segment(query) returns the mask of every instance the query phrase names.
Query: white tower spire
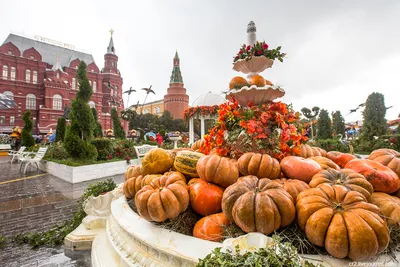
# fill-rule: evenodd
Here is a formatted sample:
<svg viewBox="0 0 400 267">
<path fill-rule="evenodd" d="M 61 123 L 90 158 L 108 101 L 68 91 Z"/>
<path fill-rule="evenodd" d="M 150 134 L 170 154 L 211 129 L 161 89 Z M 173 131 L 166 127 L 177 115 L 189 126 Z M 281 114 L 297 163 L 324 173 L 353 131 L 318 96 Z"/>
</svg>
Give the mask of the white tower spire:
<svg viewBox="0 0 400 267">
<path fill-rule="evenodd" d="M 254 45 L 256 42 L 256 27 L 254 21 L 250 21 L 247 27 L 247 34 L 248 32 L 247 43 L 249 45 Z"/>
</svg>

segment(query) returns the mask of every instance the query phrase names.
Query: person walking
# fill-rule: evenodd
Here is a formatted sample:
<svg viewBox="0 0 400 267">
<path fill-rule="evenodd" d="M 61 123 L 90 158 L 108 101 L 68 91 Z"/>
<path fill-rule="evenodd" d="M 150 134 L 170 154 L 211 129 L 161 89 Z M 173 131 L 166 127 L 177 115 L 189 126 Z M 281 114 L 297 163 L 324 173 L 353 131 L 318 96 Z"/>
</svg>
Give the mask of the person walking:
<svg viewBox="0 0 400 267">
<path fill-rule="evenodd" d="M 163 142 L 163 139 L 161 135 L 159 134 L 161 133 L 157 133 L 156 135 L 156 139 L 159 146 L 161 146 Z"/>
</svg>

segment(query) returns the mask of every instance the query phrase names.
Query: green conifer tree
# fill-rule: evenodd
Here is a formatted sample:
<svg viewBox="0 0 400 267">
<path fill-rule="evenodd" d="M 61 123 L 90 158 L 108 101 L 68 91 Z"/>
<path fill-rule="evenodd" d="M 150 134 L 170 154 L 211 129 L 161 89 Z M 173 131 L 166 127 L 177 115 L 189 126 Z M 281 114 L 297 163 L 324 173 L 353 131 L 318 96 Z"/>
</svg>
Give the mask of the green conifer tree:
<svg viewBox="0 0 400 267">
<path fill-rule="evenodd" d="M 120 118 L 119 120 L 118 112 L 116 108 L 112 108 L 111 111 L 111 115 L 113 123 L 113 129 L 115 138 L 119 139 L 123 139 L 126 138 L 126 135 L 124 130 L 122 126 L 121 125 Z"/>
<path fill-rule="evenodd" d="M 35 141 L 32 135 L 33 123 L 31 119 L 31 112 L 30 110 L 26 110 L 22 118 L 24 122 L 24 126 L 21 133 L 21 145 L 27 147 L 31 147 L 35 145 Z"/>
<path fill-rule="evenodd" d="M 99 138 L 97 137 L 101 137 L 103 136 L 103 132 L 102 127 L 99 121 L 98 120 L 97 110 L 95 108 L 91 108 L 91 109 L 95 122 L 96 125 L 95 126 L 94 133 L 94 137 Z"/>
<path fill-rule="evenodd" d="M 317 137 L 320 139 L 328 139 L 332 138 L 332 134 L 331 121 L 328 111 L 324 109 L 323 108 L 320 112 L 317 124 Z"/>
<path fill-rule="evenodd" d="M 363 122 L 361 138 L 364 140 L 372 141 L 374 136 L 379 136 L 385 134 L 387 130 L 387 122 L 385 118 L 386 112 L 385 102 L 384 99 L 384 95 L 379 93 L 375 92 L 368 96 L 365 106 L 365 109 L 363 113 L 364 118 Z"/>
<path fill-rule="evenodd" d="M 337 111 L 332 114 L 333 130 L 334 134 L 337 135 L 341 134 L 342 136 L 344 135 L 345 127 L 345 121 L 340 111 Z"/>
<path fill-rule="evenodd" d="M 59 117 L 57 124 L 56 131 L 56 142 L 63 141 L 64 141 L 66 128 L 66 121 L 64 117 Z"/>
<path fill-rule="evenodd" d="M 92 88 L 87 77 L 86 66 L 85 62 L 81 61 L 77 71 L 77 76 L 79 84 L 79 90 L 72 102 L 72 107 L 70 113 L 69 112 L 70 125 L 67 129 L 67 132 L 65 138 L 65 148 L 67 152 L 72 158 L 81 159 L 93 160 L 97 158 L 97 150 L 90 142 L 93 137 L 93 133 L 95 126 L 93 114 L 88 103 L 93 92 Z"/>
</svg>

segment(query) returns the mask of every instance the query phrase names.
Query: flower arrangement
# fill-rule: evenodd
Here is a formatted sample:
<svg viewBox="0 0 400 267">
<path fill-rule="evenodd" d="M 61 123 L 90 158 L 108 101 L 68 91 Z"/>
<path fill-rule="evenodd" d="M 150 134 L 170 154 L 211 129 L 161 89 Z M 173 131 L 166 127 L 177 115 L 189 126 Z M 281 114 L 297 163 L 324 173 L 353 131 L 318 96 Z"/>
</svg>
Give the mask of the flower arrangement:
<svg viewBox="0 0 400 267">
<path fill-rule="evenodd" d="M 209 116 L 217 115 L 218 113 L 218 105 L 213 105 L 215 106 L 202 106 L 190 107 L 184 110 L 184 121 L 187 123 L 191 117 L 193 117 L 201 115 L 211 115 Z"/>
<path fill-rule="evenodd" d="M 279 61 L 283 62 L 283 59 L 286 55 L 286 53 L 282 53 L 280 52 L 281 46 L 276 47 L 278 48 L 273 49 L 269 49 L 269 45 L 264 42 L 256 42 L 256 44 L 252 45 L 247 45 L 243 44 L 238 53 L 234 58 L 234 63 L 237 61 L 242 59 L 249 60 L 254 56 L 255 57 L 264 56 L 272 60 L 278 59 Z"/>
<path fill-rule="evenodd" d="M 250 152 L 266 153 L 279 160 L 295 152 L 299 152 L 299 145 L 308 141 L 305 135 L 305 131 L 300 122 L 300 112 L 294 112 L 291 106 L 281 102 L 273 102 L 264 104 L 260 106 L 255 106 L 241 107 L 235 99 L 233 102 L 224 103 L 219 106 L 219 118 L 215 127 L 210 130 L 208 135 L 204 136 L 205 144 L 199 151 L 208 155 L 214 149 L 217 154 L 238 159 L 243 153 Z"/>
</svg>

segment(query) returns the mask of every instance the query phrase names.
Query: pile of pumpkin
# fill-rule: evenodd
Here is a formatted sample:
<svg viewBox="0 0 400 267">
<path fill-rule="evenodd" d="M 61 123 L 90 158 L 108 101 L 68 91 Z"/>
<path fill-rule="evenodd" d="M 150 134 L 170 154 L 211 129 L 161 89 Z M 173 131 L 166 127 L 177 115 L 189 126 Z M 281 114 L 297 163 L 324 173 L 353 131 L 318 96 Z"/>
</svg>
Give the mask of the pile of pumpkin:
<svg viewBox="0 0 400 267">
<path fill-rule="evenodd" d="M 258 87 L 265 87 L 266 85 L 273 86 L 272 82 L 266 79 L 259 75 L 254 75 L 248 80 L 240 76 L 236 76 L 230 80 L 229 87 L 231 89 L 240 89 L 245 86 L 247 86 L 249 87 L 254 85 Z"/>
<path fill-rule="evenodd" d="M 302 145 L 300 155 L 286 157 L 279 162 L 268 155 L 250 152 L 243 154 L 237 161 L 214 154 L 205 155 L 192 150 L 171 150 L 153 149 L 145 155 L 140 166 L 130 167 L 125 174 L 124 194 L 129 199 L 134 198 L 139 215 L 149 221 L 162 222 L 176 217 L 191 205 L 193 210 L 204 217 L 197 222 L 193 230 L 193 236 L 212 241 L 219 241 L 223 235 L 223 228 L 233 222 L 245 232 L 259 232 L 267 235 L 280 228 L 288 226 L 295 221 L 313 244 L 324 247 L 328 253 L 337 258 L 349 258 L 353 260 L 364 260 L 375 256 L 386 248 L 390 240 L 388 226 L 400 222 L 400 200 L 396 195 L 400 187 L 400 153 L 389 149 L 380 149 L 373 152 L 368 159 L 357 159 L 354 155 L 337 152 L 326 153 L 323 149 Z M 191 148 L 195 150 L 200 143 Z"/>
</svg>

